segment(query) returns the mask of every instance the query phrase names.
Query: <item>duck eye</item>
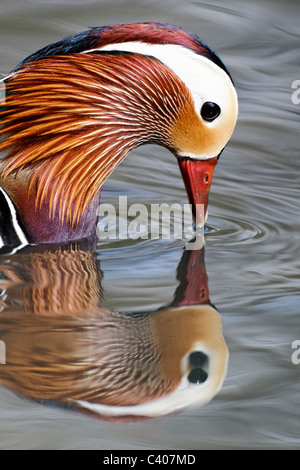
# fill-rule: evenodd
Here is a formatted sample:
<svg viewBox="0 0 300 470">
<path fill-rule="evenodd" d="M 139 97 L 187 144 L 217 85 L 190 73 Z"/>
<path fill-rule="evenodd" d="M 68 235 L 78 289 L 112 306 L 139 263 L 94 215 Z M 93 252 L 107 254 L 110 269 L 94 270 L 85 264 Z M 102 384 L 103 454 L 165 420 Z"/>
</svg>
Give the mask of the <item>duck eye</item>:
<svg viewBox="0 0 300 470">
<path fill-rule="evenodd" d="M 215 103 L 211 102 L 205 102 L 202 107 L 201 110 L 201 114 L 202 118 L 206 121 L 212 122 L 215 119 L 220 115 L 221 111 L 220 107 Z"/>
</svg>

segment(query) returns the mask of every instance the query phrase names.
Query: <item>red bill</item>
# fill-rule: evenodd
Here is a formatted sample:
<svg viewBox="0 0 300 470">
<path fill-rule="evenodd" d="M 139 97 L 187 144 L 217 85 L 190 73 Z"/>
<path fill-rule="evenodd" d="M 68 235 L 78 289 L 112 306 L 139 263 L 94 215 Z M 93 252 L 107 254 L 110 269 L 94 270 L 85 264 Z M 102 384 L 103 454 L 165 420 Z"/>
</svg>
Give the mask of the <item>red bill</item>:
<svg viewBox="0 0 300 470">
<path fill-rule="evenodd" d="M 192 210 L 194 221 L 197 227 L 203 227 L 207 217 L 207 211 L 209 191 L 211 184 L 214 169 L 217 162 L 217 158 L 215 158 L 204 160 L 198 160 L 185 157 L 178 158 L 179 165 L 186 189 L 190 204 L 192 205 Z"/>
</svg>

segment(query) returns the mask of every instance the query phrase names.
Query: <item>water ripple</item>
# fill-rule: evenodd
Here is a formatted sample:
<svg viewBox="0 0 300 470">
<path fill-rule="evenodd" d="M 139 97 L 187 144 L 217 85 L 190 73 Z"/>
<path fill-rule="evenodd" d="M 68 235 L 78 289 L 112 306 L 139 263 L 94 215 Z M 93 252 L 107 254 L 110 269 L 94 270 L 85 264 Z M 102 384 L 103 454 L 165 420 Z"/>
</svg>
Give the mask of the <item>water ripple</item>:
<svg viewBox="0 0 300 470">
<path fill-rule="evenodd" d="M 222 245 L 225 241 L 226 244 L 232 245 L 244 243 L 252 243 L 262 239 L 268 232 L 267 228 L 259 225 L 236 218 L 221 216 L 214 216 L 209 219 L 209 224 L 207 224 L 205 233 L 208 238 L 217 237 L 222 237 Z"/>
</svg>

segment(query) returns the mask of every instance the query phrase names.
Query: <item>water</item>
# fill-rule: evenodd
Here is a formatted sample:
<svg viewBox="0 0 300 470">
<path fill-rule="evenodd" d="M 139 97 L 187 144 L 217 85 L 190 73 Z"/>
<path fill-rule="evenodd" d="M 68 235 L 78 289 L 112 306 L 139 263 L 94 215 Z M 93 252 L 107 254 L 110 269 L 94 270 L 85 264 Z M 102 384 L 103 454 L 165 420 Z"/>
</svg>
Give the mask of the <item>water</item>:
<svg viewBox="0 0 300 470">
<path fill-rule="evenodd" d="M 299 106 L 292 103 L 292 82 L 299 79 L 299 5 L 297 1 L 210 2 L 116 2 L 38 1 L 2 0 L 0 20 L 1 59 L 0 73 L 7 73 L 28 54 L 58 39 L 95 25 L 150 20 L 165 21 L 180 25 L 197 34 L 219 53 L 233 76 L 239 95 L 240 113 L 237 127 L 216 168 L 210 196 L 205 252 L 196 252 L 198 271 L 191 292 L 197 297 L 200 287 L 217 309 L 205 313 L 202 306 L 195 307 L 202 322 L 200 326 L 189 311 L 182 325 L 178 306 L 186 294 L 184 280 L 193 272 L 189 257 L 182 258 L 178 279 L 177 269 L 184 252 L 184 243 L 179 240 L 151 240 L 102 243 L 95 254 L 67 256 L 27 254 L 12 256 L 0 263 L 6 279 L 1 298 L 5 305 L 0 318 L 1 329 L 0 340 L 5 340 L 7 364 L 1 364 L 0 413 L 0 447 L 4 449 L 230 449 L 250 448 L 297 449 L 300 442 L 299 413 L 299 380 L 300 366 L 292 362 L 292 342 L 300 339 L 299 316 L 300 305 L 299 284 L 300 214 L 299 173 Z M 206 403 L 191 404 L 193 391 L 178 414 L 126 422 L 96 418 L 93 411 L 86 415 L 77 403 L 65 404 L 71 394 L 80 399 L 93 382 L 89 377 L 97 377 L 97 358 L 107 357 L 117 370 L 122 369 L 122 354 L 136 361 L 125 371 L 129 375 L 119 387 L 130 402 L 133 393 L 140 393 L 137 378 L 129 374 L 137 369 L 141 375 L 148 367 L 150 388 L 158 374 L 149 364 L 158 364 L 153 358 L 185 357 L 191 341 L 207 346 L 220 367 L 212 371 L 219 381 L 222 389 Z M 159 147 L 148 146 L 137 150 L 117 169 L 105 185 L 103 201 L 116 201 L 119 194 L 128 196 L 130 203 L 186 202 L 185 190 L 174 157 Z M 118 394 L 118 378 L 103 387 L 112 402 Z M 167 383 L 175 385 L 175 363 L 164 368 L 173 374 Z M 173 314 L 168 327 L 161 326 L 167 321 L 166 309 Z M 61 294 L 67 284 L 71 292 L 68 300 Z M 100 339 L 105 326 L 110 332 L 105 341 Z M 49 272 L 56 273 L 51 279 L 60 279 L 49 284 Z M 143 353 L 138 338 L 145 337 Z M 226 352 L 228 347 L 229 355 L 226 375 Z M 103 296 L 100 313 L 98 296 Z M 57 311 L 55 319 L 47 310 Z M 186 391 L 187 383 L 180 385 Z"/>
</svg>

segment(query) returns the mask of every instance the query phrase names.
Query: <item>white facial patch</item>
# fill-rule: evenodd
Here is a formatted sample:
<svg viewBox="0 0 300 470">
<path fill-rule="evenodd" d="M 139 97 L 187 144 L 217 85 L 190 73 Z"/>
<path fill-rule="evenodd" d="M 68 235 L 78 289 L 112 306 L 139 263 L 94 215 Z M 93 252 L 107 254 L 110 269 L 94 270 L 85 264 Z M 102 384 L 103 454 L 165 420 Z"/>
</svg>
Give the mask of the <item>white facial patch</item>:
<svg viewBox="0 0 300 470">
<path fill-rule="evenodd" d="M 200 111 L 203 103 L 208 101 L 218 104 L 221 110 L 220 114 L 216 119 L 211 122 L 203 121 L 208 127 L 212 127 L 216 126 L 227 119 L 228 113 L 235 113 L 237 118 L 238 108 L 237 94 L 229 76 L 226 72 L 213 62 L 207 58 L 181 45 L 163 44 L 149 44 L 137 41 L 129 42 L 110 44 L 97 49 L 92 49 L 84 52 L 87 53 L 95 51 L 120 51 L 137 53 L 154 57 L 171 69 L 188 88 L 193 98 L 196 112 L 201 118 Z M 231 104 L 235 103 L 234 110 Z"/>
</svg>

